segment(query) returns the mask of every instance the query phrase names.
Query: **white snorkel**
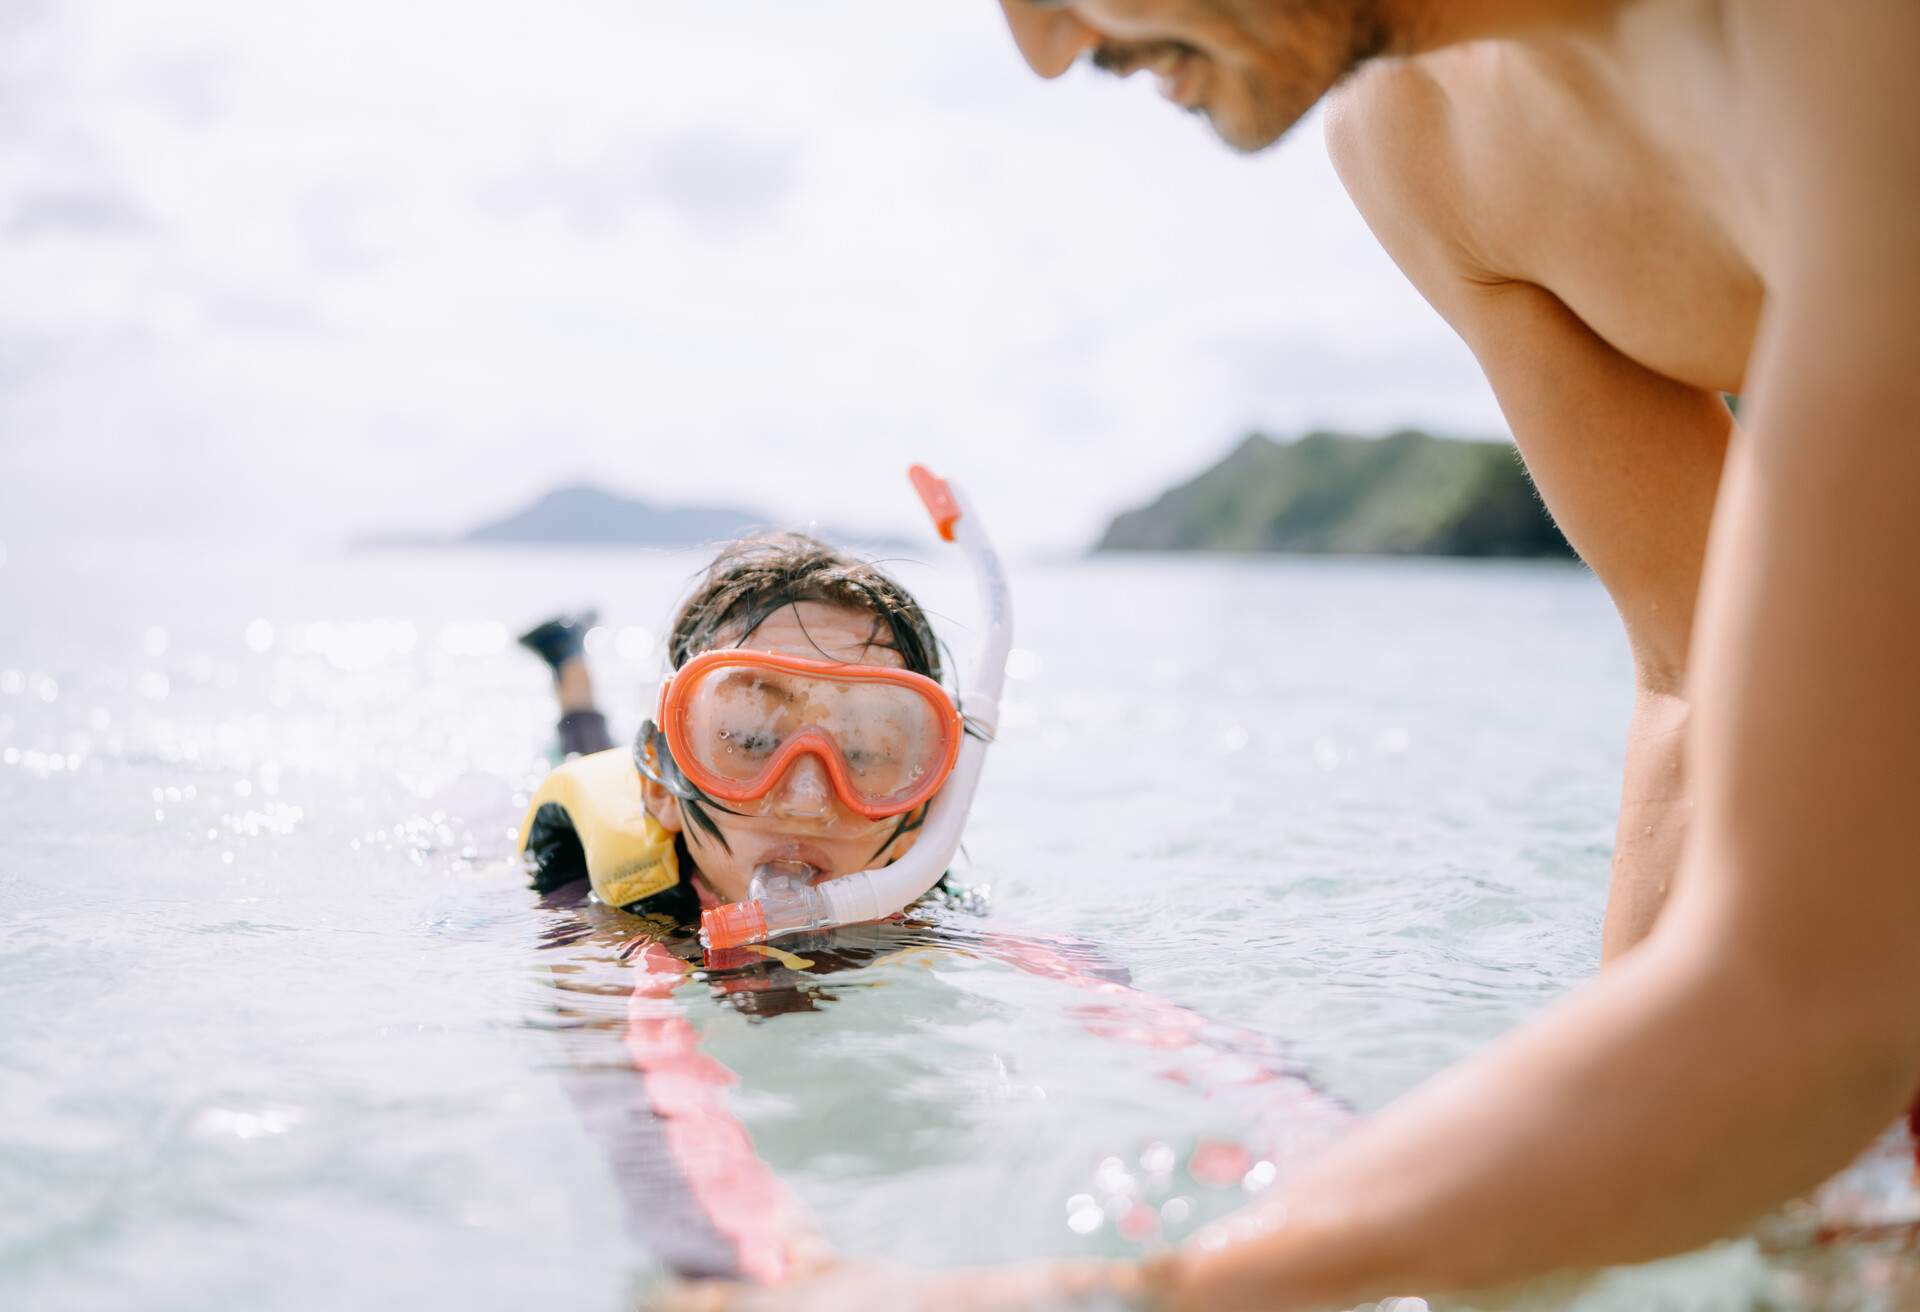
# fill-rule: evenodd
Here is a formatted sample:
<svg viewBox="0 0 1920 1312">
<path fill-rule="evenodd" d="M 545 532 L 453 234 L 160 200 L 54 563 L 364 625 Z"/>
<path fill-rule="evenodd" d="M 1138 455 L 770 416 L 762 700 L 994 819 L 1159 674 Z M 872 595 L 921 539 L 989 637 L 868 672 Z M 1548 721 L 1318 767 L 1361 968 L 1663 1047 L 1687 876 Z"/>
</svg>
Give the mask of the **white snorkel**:
<svg viewBox="0 0 1920 1312">
<path fill-rule="evenodd" d="M 987 750 L 997 730 L 1012 630 L 1010 596 L 1001 564 L 973 508 L 961 490 L 916 464 L 908 473 L 942 539 L 958 543 L 972 568 L 983 621 L 981 639 L 970 675 L 962 681 L 959 703 L 967 728 L 954 769 L 931 803 L 911 849 L 893 864 L 815 884 L 775 866 L 760 867 L 744 901 L 704 911 L 700 939 L 707 948 L 740 947 L 806 931 L 880 920 L 899 912 L 927 893 L 950 867 L 972 805 Z"/>
</svg>

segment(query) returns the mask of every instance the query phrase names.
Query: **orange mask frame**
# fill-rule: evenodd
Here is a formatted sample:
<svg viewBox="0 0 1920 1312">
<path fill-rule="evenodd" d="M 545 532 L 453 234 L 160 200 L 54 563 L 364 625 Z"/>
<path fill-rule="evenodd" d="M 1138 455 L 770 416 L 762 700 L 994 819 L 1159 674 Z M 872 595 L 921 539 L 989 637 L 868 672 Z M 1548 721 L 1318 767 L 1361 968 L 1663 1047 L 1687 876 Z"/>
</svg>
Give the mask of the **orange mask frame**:
<svg viewBox="0 0 1920 1312">
<path fill-rule="evenodd" d="M 896 667 L 841 663 L 744 648 L 729 648 L 700 653 L 668 676 L 662 686 L 656 718 L 679 771 L 703 793 L 725 802 L 746 803 L 766 797 L 802 754 L 811 754 L 821 763 L 839 800 L 855 813 L 874 821 L 905 814 L 932 798 L 953 772 L 964 734 L 964 720 L 947 691 L 935 679 Z M 941 736 L 937 757 L 912 789 L 877 801 L 857 788 L 844 755 L 831 733 L 814 724 L 787 738 L 759 772 L 747 780 L 728 779 L 705 766 L 693 748 L 688 723 L 693 693 L 713 670 L 726 667 L 765 669 L 841 682 L 887 683 L 905 689 L 923 700 L 934 712 Z"/>
</svg>

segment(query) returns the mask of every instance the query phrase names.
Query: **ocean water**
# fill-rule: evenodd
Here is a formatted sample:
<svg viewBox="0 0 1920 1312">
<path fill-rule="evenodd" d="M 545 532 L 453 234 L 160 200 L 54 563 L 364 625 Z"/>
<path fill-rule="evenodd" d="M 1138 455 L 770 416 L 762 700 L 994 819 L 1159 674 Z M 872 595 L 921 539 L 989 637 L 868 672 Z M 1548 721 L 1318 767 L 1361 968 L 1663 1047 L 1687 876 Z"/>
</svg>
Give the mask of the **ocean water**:
<svg viewBox="0 0 1920 1312">
<path fill-rule="evenodd" d="M 1247 1201 L 1343 1115 L 1375 1109 L 1589 977 L 1595 969 L 1631 669 L 1606 597 L 1585 571 L 1556 564 L 1130 558 L 1014 564 L 1017 646 L 1002 738 L 992 751 L 959 873 L 987 909 L 943 908 L 915 927 L 801 947 L 814 968 L 704 972 L 638 989 L 633 926 L 617 913 L 539 904 L 511 856 L 512 835 L 551 741 L 550 689 L 510 633 L 556 608 L 598 604 L 594 670 L 617 734 L 631 734 L 650 696 L 669 608 L 701 561 L 695 553 L 509 550 L 272 557 L 13 542 L 0 570 L 0 1307 L 21 1308 L 625 1307 L 659 1275 L 681 1204 L 634 1156 L 651 1117 L 632 1066 L 641 1047 L 685 1042 L 766 1167 L 743 1180 L 840 1256 L 938 1266 L 1143 1251 Z M 1815 1306 L 1824 1280 L 1836 1306 L 1873 1306 L 1890 1278 L 1885 1257 L 1775 1259 L 1743 1240 L 1534 1301 L 1537 1306 L 1704 1309 Z M 898 566 L 963 654 L 973 609 L 965 575 L 932 544 Z"/>
</svg>

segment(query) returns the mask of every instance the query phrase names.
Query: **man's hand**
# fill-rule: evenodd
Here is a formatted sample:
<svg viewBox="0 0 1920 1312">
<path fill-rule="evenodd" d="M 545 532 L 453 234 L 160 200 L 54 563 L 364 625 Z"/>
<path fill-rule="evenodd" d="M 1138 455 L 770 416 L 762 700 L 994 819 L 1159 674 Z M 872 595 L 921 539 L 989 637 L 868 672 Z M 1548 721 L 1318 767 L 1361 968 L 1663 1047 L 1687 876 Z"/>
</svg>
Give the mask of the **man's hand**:
<svg viewBox="0 0 1920 1312">
<path fill-rule="evenodd" d="M 644 1304 L 648 1312 L 852 1312 L 856 1309 L 885 1309 L 889 1312 L 1119 1312 L 1150 1308 L 1147 1270 L 1134 1263 L 1084 1261 L 1036 1264 L 988 1271 L 922 1273 L 887 1264 L 846 1264 L 818 1276 L 769 1288 L 714 1281 L 678 1283 L 665 1289 Z"/>
</svg>

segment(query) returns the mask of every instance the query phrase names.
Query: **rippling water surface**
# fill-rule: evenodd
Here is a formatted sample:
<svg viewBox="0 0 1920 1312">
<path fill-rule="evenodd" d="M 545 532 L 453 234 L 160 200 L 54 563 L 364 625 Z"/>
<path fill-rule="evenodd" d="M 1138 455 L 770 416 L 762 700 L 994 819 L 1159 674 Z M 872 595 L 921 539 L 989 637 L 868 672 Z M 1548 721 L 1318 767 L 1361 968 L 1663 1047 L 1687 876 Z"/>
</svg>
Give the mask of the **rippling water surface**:
<svg viewBox="0 0 1920 1312">
<path fill-rule="evenodd" d="M 12 544 L 0 580 L 0 1306 L 27 1308 L 626 1307 L 657 1271 L 646 1193 L 622 1163 L 619 1097 L 636 1006 L 626 918 L 537 905 L 510 859 L 512 829 L 546 762 L 552 708 L 544 674 L 508 635 L 562 605 L 599 604 L 594 666 L 617 732 L 631 732 L 659 669 L 658 635 L 697 555 L 620 552 L 466 552 L 265 559 Z M 1595 969 L 1629 683 L 1628 659 L 1604 594 L 1583 571 L 1554 565 L 1123 559 L 1016 567 L 1019 636 L 1007 713 L 967 840 L 965 879 L 991 892 L 986 919 L 958 910 L 843 953 L 842 969 L 691 976 L 661 1002 L 737 1080 L 727 1101 L 812 1228 L 839 1253 L 939 1264 L 1124 1252 L 1185 1234 L 1265 1185 L 1316 1107 L 1375 1108 L 1568 989 Z M 1581 1307 L 1793 1307 L 1747 1245 L 1603 1280 Z M 966 653 L 972 601 L 959 571 L 911 563 L 901 569 Z M 1292 1065 L 1325 1097 L 1273 1077 Z"/>
</svg>

